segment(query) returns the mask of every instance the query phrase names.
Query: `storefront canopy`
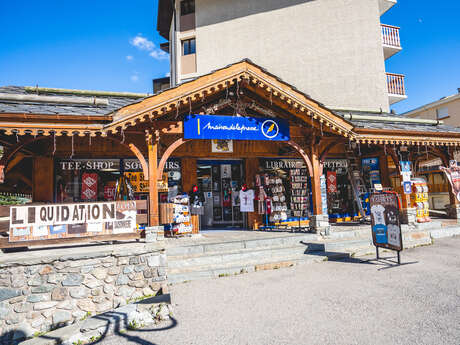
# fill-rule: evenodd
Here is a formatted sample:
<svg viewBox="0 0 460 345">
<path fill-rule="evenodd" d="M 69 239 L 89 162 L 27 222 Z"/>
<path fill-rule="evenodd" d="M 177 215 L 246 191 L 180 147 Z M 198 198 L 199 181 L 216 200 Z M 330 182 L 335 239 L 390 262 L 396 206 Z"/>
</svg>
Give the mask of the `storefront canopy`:
<svg viewBox="0 0 460 345">
<path fill-rule="evenodd" d="M 390 114 L 360 113 L 348 111 L 334 111 L 330 109 L 248 60 L 244 60 L 151 96 L 142 94 L 35 88 L 31 87 L 0 87 L 0 131 L 7 135 L 59 136 L 63 135 L 94 136 L 104 136 L 120 134 L 131 127 L 146 129 L 153 129 L 156 121 L 177 119 L 181 116 L 192 113 L 211 114 L 223 104 L 222 95 L 228 95 L 229 90 L 236 90 L 237 97 L 241 89 L 250 92 L 258 101 L 256 107 L 263 103 L 269 108 L 277 110 L 271 113 L 265 111 L 268 116 L 282 115 L 298 122 L 299 126 L 312 127 L 323 133 L 344 138 L 350 141 L 373 144 L 434 145 L 460 145 L 460 129 L 445 125 L 438 121 L 408 119 Z M 206 109 L 212 99 L 221 100 Z"/>
</svg>

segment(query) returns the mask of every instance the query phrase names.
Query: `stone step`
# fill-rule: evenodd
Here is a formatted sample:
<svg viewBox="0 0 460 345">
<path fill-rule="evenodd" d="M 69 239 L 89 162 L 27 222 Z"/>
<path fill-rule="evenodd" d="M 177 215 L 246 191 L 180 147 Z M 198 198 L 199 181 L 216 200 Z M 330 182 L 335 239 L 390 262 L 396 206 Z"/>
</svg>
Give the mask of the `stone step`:
<svg viewBox="0 0 460 345">
<path fill-rule="evenodd" d="M 317 245 L 310 246 L 307 244 L 301 244 L 299 245 L 295 245 L 275 247 L 259 248 L 252 248 L 234 251 L 229 251 L 221 253 L 205 253 L 198 255 L 174 257 L 168 257 L 168 269 L 177 268 L 183 268 L 196 266 L 211 265 L 226 264 L 232 262 L 252 261 L 263 260 L 274 257 L 282 257 L 297 254 L 303 254 L 309 251 L 317 251 L 322 249 Z M 316 250 L 311 249 L 316 247 Z"/>
<path fill-rule="evenodd" d="M 255 262 L 236 262 L 226 265 L 219 265 L 199 266 L 182 270 L 173 270 L 170 274 L 168 271 L 168 283 L 173 284 L 186 282 L 195 280 L 216 278 L 264 270 L 276 269 L 290 267 L 301 264 L 316 263 L 328 260 L 332 258 L 337 259 L 350 257 L 349 255 L 344 253 L 321 253 L 315 254 L 306 254 L 280 258 L 268 258 L 264 260 L 260 260 Z"/>
<path fill-rule="evenodd" d="M 168 247 L 166 251 L 168 258 L 185 256 L 189 257 L 215 253 L 232 252 L 248 249 L 264 248 L 288 246 L 298 244 L 301 242 L 310 242 L 319 240 L 317 234 L 298 234 L 300 235 L 285 236 L 266 238 L 246 240 L 222 242 L 211 243 L 207 243 L 192 245 Z"/>
</svg>

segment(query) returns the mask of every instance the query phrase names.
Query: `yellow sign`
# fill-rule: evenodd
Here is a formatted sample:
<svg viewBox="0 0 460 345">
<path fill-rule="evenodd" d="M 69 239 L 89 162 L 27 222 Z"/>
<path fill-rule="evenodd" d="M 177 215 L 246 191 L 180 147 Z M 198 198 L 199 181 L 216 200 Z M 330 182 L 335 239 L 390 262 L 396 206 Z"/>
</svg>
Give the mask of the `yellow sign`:
<svg viewBox="0 0 460 345">
<path fill-rule="evenodd" d="M 133 192 L 138 193 L 149 193 L 149 184 L 148 180 L 144 180 L 143 172 L 125 172 L 124 175 L 129 181 L 133 189 Z M 162 181 L 158 181 L 158 192 L 168 191 L 168 186 L 167 173 L 164 173 Z"/>
</svg>

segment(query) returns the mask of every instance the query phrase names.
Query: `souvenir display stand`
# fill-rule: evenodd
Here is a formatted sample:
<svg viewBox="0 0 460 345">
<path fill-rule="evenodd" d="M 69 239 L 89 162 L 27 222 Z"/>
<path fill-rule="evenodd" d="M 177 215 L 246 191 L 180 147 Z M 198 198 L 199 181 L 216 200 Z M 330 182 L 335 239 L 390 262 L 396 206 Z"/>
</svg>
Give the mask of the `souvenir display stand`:
<svg viewBox="0 0 460 345">
<path fill-rule="evenodd" d="M 428 187 L 427 183 L 425 179 L 420 177 L 416 177 L 411 179 L 412 186 L 411 201 L 411 207 L 416 208 L 416 219 L 418 223 L 431 222 L 431 218 L 429 216 Z"/>
<path fill-rule="evenodd" d="M 165 236 L 176 237 L 191 234 L 193 229 L 192 221 L 190 211 L 190 204 L 188 195 L 185 194 L 174 197 L 170 206 L 163 207 L 163 212 L 168 213 L 164 216 L 169 223 L 161 222 L 165 224 Z"/>
</svg>

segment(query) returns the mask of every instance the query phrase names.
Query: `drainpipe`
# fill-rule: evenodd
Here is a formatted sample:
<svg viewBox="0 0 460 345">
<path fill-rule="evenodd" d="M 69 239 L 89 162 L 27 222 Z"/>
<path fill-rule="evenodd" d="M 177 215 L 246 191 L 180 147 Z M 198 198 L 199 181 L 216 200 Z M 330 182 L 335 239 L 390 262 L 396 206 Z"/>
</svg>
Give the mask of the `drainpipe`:
<svg viewBox="0 0 460 345">
<path fill-rule="evenodd" d="M 395 117 L 397 116 L 391 117 L 380 116 L 368 115 L 344 114 L 343 117 L 348 120 L 365 121 L 391 122 L 402 123 L 412 123 L 421 124 L 434 125 L 434 126 L 438 125 L 443 124 L 443 121 L 437 120 L 423 119 L 419 119 L 400 117 Z"/>
</svg>

